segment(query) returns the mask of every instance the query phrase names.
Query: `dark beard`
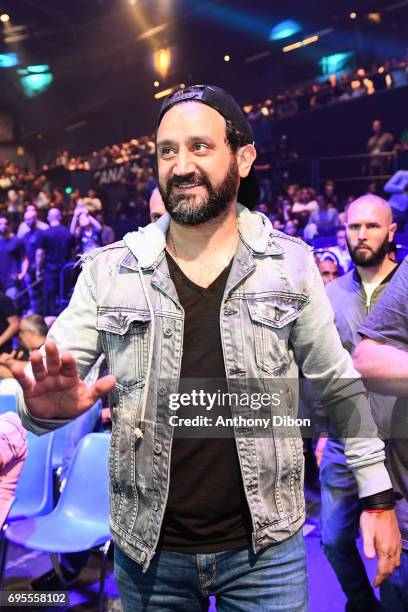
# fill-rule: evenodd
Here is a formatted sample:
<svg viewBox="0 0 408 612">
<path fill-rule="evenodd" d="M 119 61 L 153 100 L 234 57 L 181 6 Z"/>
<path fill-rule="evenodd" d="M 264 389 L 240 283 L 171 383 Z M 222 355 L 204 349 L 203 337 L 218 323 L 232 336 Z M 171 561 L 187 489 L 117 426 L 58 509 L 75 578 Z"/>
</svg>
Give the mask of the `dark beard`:
<svg viewBox="0 0 408 612">
<path fill-rule="evenodd" d="M 214 188 L 206 174 L 194 172 L 184 176 L 173 175 L 167 182 L 165 189 L 159 184 L 159 190 L 166 209 L 172 219 L 181 225 L 198 225 L 225 215 L 231 203 L 237 195 L 240 180 L 236 158 L 232 157 L 225 178 L 219 186 Z M 183 184 L 195 184 L 199 183 L 206 188 L 208 196 L 199 203 L 196 202 L 197 195 L 192 194 L 184 194 L 174 195 L 172 192 L 173 187 Z"/>
<path fill-rule="evenodd" d="M 350 255 L 353 262 L 356 266 L 365 267 L 371 267 L 380 264 L 386 257 L 389 251 L 389 247 L 390 243 L 387 236 L 381 245 L 376 251 L 372 251 L 367 253 L 361 252 L 356 251 L 356 246 L 353 250 L 347 238 L 347 243 Z"/>
</svg>

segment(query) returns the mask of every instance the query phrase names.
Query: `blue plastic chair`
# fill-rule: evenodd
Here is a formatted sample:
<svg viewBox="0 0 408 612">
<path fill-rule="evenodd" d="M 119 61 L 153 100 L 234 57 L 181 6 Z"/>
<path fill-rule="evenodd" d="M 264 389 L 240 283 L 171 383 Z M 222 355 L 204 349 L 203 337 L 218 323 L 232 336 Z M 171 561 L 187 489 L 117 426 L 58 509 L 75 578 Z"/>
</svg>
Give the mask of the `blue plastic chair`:
<svg viewBox="0 0 408 612">
<path fill-rule="evenodd" d="M 10 411 L 13 412 L 17 412 L 17 403 L 16 396 L 12 395 L 0 395 L 0 414 Z"/>
<path fill-rule="evenodd" d="M 52 463 L 52 452 L 54 433 L 44 434 L 43 436 L 39 436 L 27 431 L 27 447 L 28 453 L 19 480 L 16 490 L 15 501 L 10 511 L 6 521 L 6 525 L 12 522 L 34 517 L 51 512 L 54 506 L 53 497 Z"/>
<path fill-rule="evenodd" d="M 52 469 L 57 470 L 62 466 L 64 450 L 65 446 L 66 445 L 71 427 L 71 422 L 66 425 L 61 427 L 54 431 L 54 439 L 52 457 Z"/>
<path fill-rule="evenodd" d="M 57 556 L 58 553 L 74 553 L 100 546 L 102 553 L 99 600 L 99 609 L 103 611 L 104 587 L 107 555 L 111 540 L 109 528 L 108 462 L 110 434 L 100 433 L 92 433 L 84 437 L 76 448 L 63 491 L 54 510 L 49 514 L 16 522 L 10 525 L 5 532 L 5 540 L 26 548 L 50 553 L 54 567 L 60 578 L 64 582 Z"/>
</svg>

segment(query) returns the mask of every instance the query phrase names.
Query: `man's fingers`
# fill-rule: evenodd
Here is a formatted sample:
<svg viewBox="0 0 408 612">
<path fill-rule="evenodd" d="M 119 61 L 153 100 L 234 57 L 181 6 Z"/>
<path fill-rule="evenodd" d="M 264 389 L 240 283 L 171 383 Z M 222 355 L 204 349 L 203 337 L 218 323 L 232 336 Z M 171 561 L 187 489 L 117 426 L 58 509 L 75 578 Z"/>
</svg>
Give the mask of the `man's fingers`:
<svg viewBox="0 0 408 612">
<path fill-rule="evenodd" d="M 61 360 L 60 371 L 61 375 L 68 377 L 77 377 L 78 375 L 77 366 L 75 360 L 71 354 L 67 353 L 67 354 L 61 356 Z"/>
<path fill-rule="evenodd" d="M 94 403 L 104 395 L 110 392 L 116 383 L 116 378 L 112 375 L 106 375 L 98 380 L 93 386 L 89 388 L 89 394 L 90 400 L 92 404 Z"/>
<path fill-rule="evenodd" d="M 377 574 L 374 581 L 374 587 L 378 587 L 394 570 L 398 565 L 397 560 L 395 555 L 389 554 L 391 555 L 380 556 L 378 562 Z"/>
<path fill-rule="evenodd" d="M 51 341 L 47 341 L 44 346 L 45 347 L 46 363 L 46 368 L 49 374 L 53 376 L 57 376 L 60 372 L 61 362 L 59 352 L 57 347 L 55 343 Z"/>
<path fill-rule="evenodd" d="M 11 370 L 14 377 L 18 382 L 24 391 L 30 390 L 32 386 L 32 381 L 31 377 L 27 376 L 25 372 L 26 363 L 22 364 L 14 364 L 11 366 Z"/>
<path fill-rule="evenodd" d="M 36 381 L 42 381 L 47 375 L 47 371 L 45 367 L 43 362 L 43 358 L 41 354 L 37 349 L 31 353 L 30 359 L 33 375 Z"/>
<path fill-rule="evenodd" d="M 376 555 L 376 550 L 374 540 L 374 534 L 371 529 L 366 531 L 365 533 L 363 530 L 363 547 L 365 556 L 370 559 L 374 558 Z"/>
</svg>

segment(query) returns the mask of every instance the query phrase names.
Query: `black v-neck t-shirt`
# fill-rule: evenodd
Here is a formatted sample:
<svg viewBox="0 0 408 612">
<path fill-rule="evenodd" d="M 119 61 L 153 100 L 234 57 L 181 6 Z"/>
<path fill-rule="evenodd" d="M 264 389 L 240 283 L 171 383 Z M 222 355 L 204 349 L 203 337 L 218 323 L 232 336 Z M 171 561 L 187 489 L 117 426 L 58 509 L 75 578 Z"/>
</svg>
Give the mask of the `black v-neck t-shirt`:
<svg viewBox="0 0 408 612">
<path fill-rule="evenodd" d="M 211 429 L 209 438 L 182 438 L 175 436 L 172 445 L 169 494 L 159 544 L 165 550 L 188 553 L 210 553 L 245 547 L 249 544 L 251 536 L 251 520 L 242 480 L 235 438 L 211 438 Z M 216 379 L 217 389 L 227 391 L 220 328 L 220 309 L 231 264 L 220 274 L 208 288 L 202 288 L 191 281 L 182 271 L 171 256 L 167 254 L 169 270 L 181 304 L 185 312 L 183 351 L 180 378 L 180 387 L 184 392 L 189 388 L 189 379 Z M 189 416 L 187 407 L 182 416 Z"/>
</svg>

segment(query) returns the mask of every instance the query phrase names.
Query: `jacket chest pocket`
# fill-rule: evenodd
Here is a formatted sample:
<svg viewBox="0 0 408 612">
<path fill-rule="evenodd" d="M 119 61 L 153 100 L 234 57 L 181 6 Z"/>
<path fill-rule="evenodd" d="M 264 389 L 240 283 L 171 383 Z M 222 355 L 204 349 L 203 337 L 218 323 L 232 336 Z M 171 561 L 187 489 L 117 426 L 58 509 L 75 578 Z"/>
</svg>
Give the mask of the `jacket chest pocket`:
<svg viewBox="0 0 408 612">
<path fill-rule="evenodd" d="M 253 329 L 256 361 L 259 368 L 268 375 L 277 376 L 284 374 L 290 365 L 291 359 L 289 352 L 288 341 L 292 325 L 300 313 L 298 305 L 288 298 L 268 298 L 264 299 L 254 299 L 248 300 L 248 307 Z"/>
<path fill-rule="evenodd" d="M 142 311 L 122 309 L 120 311 L 100 308 L 97 313 L 97 322 L 96 326 L 101 336 L 102 347 L 106 357 L 110 373 L 116 376 L 118 386 L 128 391 L 144 385 L 148 362 L 149 334 L 149 325 L 151 318 L 149 311 Z"/>
</svg>

